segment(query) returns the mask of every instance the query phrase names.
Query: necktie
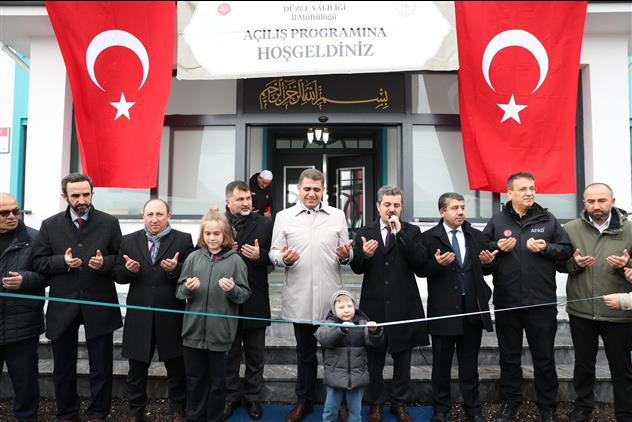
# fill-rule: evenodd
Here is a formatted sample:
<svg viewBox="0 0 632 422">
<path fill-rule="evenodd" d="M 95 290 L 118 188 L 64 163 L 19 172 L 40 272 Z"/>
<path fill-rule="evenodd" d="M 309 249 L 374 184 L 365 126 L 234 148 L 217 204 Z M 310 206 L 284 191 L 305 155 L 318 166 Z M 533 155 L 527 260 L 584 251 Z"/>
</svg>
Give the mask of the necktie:
<svg viewBox="0 0 632 422">
<path fill-rule="evenodd" d="M 158 243 L 149 241 L 151 242 L 151 245 L 149 249 L 149 252 L 152 263 L 155 264 L 157 256 L 158 248 L 156 244 Z"/>
<path fill-rule="evenodd" d="M 85 220 L 82 218 L 80 217 L 76 219 L 76 223 L 78 224 L 78 228 L 80 229 L 82 228 L 84 223 L 85 223 Z"/>
<path fill-rule="evenodd" d="M 389 247 L 392 241 L 392 237 L 393 237 L 390 227 L 386 226 L 384 228 L 386 231 L 387 232 L 385 240 L 385 247 Z"/>
<path fill-rule="evenodd" d="M 459 265 L 462 266 L 462 260 L 461 253 L 457 237 L 457 232 L 459 232 L 455 229 L 456 230 L 451 230 L 452 236 L 451 240 L 451 244 L 457 259 Z"/>
</svg>

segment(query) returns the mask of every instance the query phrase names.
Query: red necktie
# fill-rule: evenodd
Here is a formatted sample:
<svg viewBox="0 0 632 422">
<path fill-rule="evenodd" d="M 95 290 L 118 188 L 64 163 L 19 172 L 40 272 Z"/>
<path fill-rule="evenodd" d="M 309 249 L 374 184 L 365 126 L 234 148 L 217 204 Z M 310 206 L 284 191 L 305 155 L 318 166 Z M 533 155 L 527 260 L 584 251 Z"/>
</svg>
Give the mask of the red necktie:
<svg viewBox="0 0 632 422">
<path fill-rule="evenodd" d="M 80 217 L 76 219 L 77 224 L 78 224 L 80 230 L 82 228 L 84 223 L 85 223 L 85 220 L 82 218 Z"/>
</svg>

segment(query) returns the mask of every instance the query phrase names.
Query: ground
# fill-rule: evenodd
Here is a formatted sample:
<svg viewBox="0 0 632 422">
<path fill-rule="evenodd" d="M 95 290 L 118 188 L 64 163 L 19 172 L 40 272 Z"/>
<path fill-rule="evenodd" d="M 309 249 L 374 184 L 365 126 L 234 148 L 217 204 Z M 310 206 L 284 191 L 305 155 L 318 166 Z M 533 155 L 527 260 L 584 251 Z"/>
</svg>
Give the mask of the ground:
<svg viewBox="0 0 632 422">
<path fill-rule="evenodd" d="M 146 420 L 154 422 L 169 422 L 169 406 L 165 399 L 160 400 L 151 400 L 146 409 Z M 56 421 L 54 399 L 41 399 L 40 403 L 39 422 Z M 599 404 L 595 407 L 592 420 L 596 422 L 604 422 L 615 421 L 612 404 Z M 515 421 L 540 421 L 535 403 L 525 401 Z M 126 406 L 126 400 L 114 399 L 112 406 L 112 411 L 108 420 L 112 422 L 127 421 Z M 0 400 L 0 421 L 14 421 L 12 413 L 12 401 L 6 400 Z M 489 422 L 495 415 L 499 406 L 498 402 L 486 402 L 483 408 L 483 414 Z M 452 412 L 450 420 L 456 422 L 465 421 L 462 406 L 456 405 Z M 564 416 L 572 409 L 572 403 L 560 403 L 557 408 L 562 421 L 566 420 Z M 83 399 L 81 414 L 84 415 L 87 402 Z M 228 421 L 233 422 L 234 417 Z"/>
</svg>

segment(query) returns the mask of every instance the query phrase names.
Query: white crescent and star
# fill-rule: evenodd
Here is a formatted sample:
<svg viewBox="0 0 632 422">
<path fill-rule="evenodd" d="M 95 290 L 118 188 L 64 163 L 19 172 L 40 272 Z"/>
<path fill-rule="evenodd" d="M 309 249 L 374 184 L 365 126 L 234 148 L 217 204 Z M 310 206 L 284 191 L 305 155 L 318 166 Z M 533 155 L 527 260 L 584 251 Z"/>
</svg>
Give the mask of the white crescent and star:
<svg viewBox="0 0 632 422">
<path fill-rule="evenodd" d="M 95 75 L 94 68 L 95 63 L 100 53 L 110 47 L 118 46 L 127 48 L 133 52 L 139 59 L 141 63 L 143 71 L 143 75 L 142 80 L 137 90 L 141 89 L 146 81 L 149 71 L 149 60 L 147 52 L 144 46 L 140 40 L 129 32 L 118 30 L 108 30 L 100 33 L 93 38 L 86 50 L 86 65 L 88 73 L 93 83 L 100 89 L 105 92 L 105 90 L 99 83 Z M 122 91 L 119 102 L 110 102 L 111 105 L 116 108 L 117 112 L 114 120 L 124 116 L 130 119 L 129 110 L 136 102 L 127 102 Z"/>
<path fill-rule="evenodd" d="M 495 89 L 492 84 L 489 77 L 489 70 L 492 62 L 496 54 L 503 49 L 509 47 L 521 47 L 527 50 L 533 55 L 537 62 L 539 67 L 539 79 L 537 84 L 531 93 L 534 93 L 543 83 L 548 73 L 549 63 L 548 56 L 546 50 L 540 41 L 533 35 L 526 31 L 518 29 L 512 29 L 497 34 L 487 45 L 482 58 L 482 69 L 484 78 L 489 87 L 495 92 Z M 520 124 L 519 112 L 525 109 L 528 105 L 516 104 L 513 93 L 507 104 L 497 104 L 504 112 L 501 123 L 511 118 Z"/>
</svg>

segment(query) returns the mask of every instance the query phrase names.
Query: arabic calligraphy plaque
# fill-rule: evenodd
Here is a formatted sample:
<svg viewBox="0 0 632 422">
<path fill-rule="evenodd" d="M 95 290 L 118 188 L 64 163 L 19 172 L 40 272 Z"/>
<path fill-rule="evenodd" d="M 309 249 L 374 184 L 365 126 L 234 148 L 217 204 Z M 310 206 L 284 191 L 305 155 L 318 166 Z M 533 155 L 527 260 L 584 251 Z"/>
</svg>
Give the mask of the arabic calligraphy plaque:
<svg viewBox="0 0 632 422">
<path fill-rule="evenodd" d="M 244 80 L 245 102 L 245 113 L 277 113 L 281 112 L 300 113 L 312 113 L 316 112 L 333 113 L 341 112 L 370 113 L 404 113 L 404 73 L 387 73 L 381 74 L 325 75 L 251 79 Z"/>
</svg>

